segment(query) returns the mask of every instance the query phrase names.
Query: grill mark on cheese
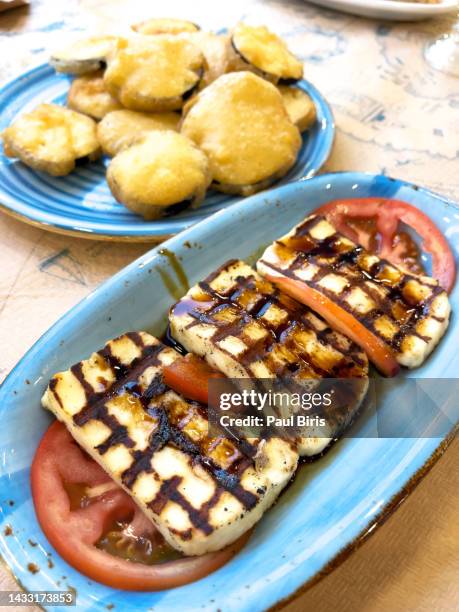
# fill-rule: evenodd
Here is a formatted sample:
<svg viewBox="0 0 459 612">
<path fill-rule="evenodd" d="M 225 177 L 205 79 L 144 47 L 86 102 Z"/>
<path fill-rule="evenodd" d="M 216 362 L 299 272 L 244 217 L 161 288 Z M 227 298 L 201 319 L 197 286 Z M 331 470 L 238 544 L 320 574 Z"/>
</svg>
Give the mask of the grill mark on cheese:
<svg viewBox="0 0 459 612">
<path fill-rule="evenodd" d="M 156 417 L 158 423 L 157 428 L 151 435 L 147 448 L 143 451 L 137 450 L 132 454 L 134 460 L 130 467 L 124 471 L 121 477 L 124 485 L 130 489 L 132 488 L 138 476 L 143 472 L 152 473 L 153 469 L 151 463 L 154 454 L 163 448 L 169 440 L 169 424 L 166 412 L 162 409 L 149 409 L 150 416 Z"/>
<path fill-rule="evenodd" d="M 98 353 L 111 367 L 116 379 L 119 380 L 127 376 L 130 369 L 134 364 L 129 364 L 129 366 L 124 365 L 112 352 L 110 345 L 108 344 L 102 349 Z M 138 332 L 128 332 L 124 335 L 129 338 L 137 347 L 141 349 L 141 356 L 133 362 L 138 362 L 151 354 L 155 354 L 157 347 L 145 346 L 141 336 Z M 154 362 L 150 365 L 156 365 Z"/>
<path fill-rule="evenodd" d="M 353 308 L 344 301 L 353 289 L 360 286 L 363 279 L 359 282 L 350 281 L 350 287 L 338 297 L 336 293 L 323 287 L 319 286 L 319 281 L 330 272 L 323 268 L 323 274 L 319 273 L 311 280 L 306 283 L 332 300 L 339 303 L 342 308 L 357 318 L 364 326 L 368 328 L 394 350 L 400 350 L 402 341 L 409 335 L 416 336 L 425 342 L 429 342 L 430 338 L 419 333 L 414 327 L 423 317 L 431 303 L 442 291 L 440 287 L 427 286 L 432 290 L 432 294 L 418 306 L 412 307 L 411 312 L 407 312 L 409 319 L 408 323 L 401 323 L 397 321 L 400 330 L 391 338 L 383 337 L 375 327 L 375 320 L 381 316 L 386 315 L 393 319 L 392 305 L 393 301 L 400 299 L 402 287 L 395 288 L 394 294 L 390 293 L 381 302 L 381 296 L 371 290 L 371 288 L 365 287 L 367 294 L 379 303 L 379 307 L 372 310 L 366 314 L 356 314 Z M 294 273 L 295 268 L 285 269 L 274 265 L 270 262 L 261 260 L 264 265 L 277 272 L 298 281 Z M 443 322 L 445 318 L 428 315 L 439 322 Z"/>
<path fill-rule="evenodd" d="M 289 328 L 294 326 L 300 321 L 302 325 L 317 334 L 316 329 L 307 318 L 303 317 L 305 308 L 294 300 L 282 295 L 277 289 L 272 288 L 273 293 L 268 295 L 261 293 L 254 304 L 245 311 L 247 315 L 246 320 L 250 320 L 250 317 L 257 320 L 274 338 L 278 342 L 282 340 Z M 227 297 L 225 294 L 219 294 L 212 290 L 208 282 L 200 283 L 201 288 L 209 292 L 213 299 L 218 301 L 225 302 L 233 306 L 245 314 L 237 300 L 243 294 L 244 290 L 258 291 L 256 279 L 252 276 L 240 276 L 236 277 L 237 287 L 235 291 Z M 285 323 L 277 324 L 274 328 L 262 318 L 272 305 L 276 306 L 284 310 L 288 311 L 289 316 Z M 339 347 L 330 339 L 326 339 L 322 338 L 323 343 L 332 345 L 335 350 L 340 351 Z M 326 331 L 330 332 L 330 328 Z"/>
<path fill-rule="evenodd" d="M 98 352 L 99 356 L 103 357 L 112 368 L 116 381 L 107 392 L 95 393 L 91 393 L 88 388 L 92 389 L 85 379 L 80 365 L 77 373 L 77 377 L 85 392 L 87 402 L 84 408 L 77 414 L 73 418 L 75 425 L 82 426 L 92 419 L 102 419 L 104 411 L 100 408 L 110 399 L 118 395 L 128 388 L 130 384 L 135 383 L 141 374 L 149 367 L 159 364 L 158 357 L 159 352 L 164 348 L 162 345 L 150 345 L 145 347 L 140 357 L 134 359 L 129 366 L 123 365 L 117 358 L 113 356 L 109 344 L 105 348 Z"/>
<path fill-rule="evenodd" d="M 101 455 L 105 454 L 109 449 L 122 443 L 126 448 L 133 448 L 135 444 L 133 440 L 129 436 L 127 427 L 118 424 L 117 420 L 109 415 L 108 412 L 105 416 L 102 412 L 103 418 L 99 419 L 113 431 L 109 436 L 106 441 L 98 445 L 96 448 Z"/>
<path fill-rule="evenodd" d="M 170 532 L 171 532 L 178 536 L 181 540 L 186 541 L 188 541 L 192 539 L 193 532 L 191 528 L 189 528 L 185 530 L 181 530 L 181 531 L 171 527 L 169 527 Z"/>
<path fill-rule="evenodd" d="M 172 493 L 176 491 L 178 486 L 182 482 L 182 478 L 176 475 L 171 478 L 167 480 L 162 483 L 160 489 L 153 500 L 148 504 L 155 514 L 160 515 L 163 510 L 168 502 L 171 498 Z"/>
<path fill-rule="evenodd" d="M 174 425 L 173 417 L 162 404 L 150 406 L 152 400 L 159 398 L 170 389 L 164 383 L 161 374 L 155 375 L 146 389 L 142 389 L 138 379 L 148 367 L 160 364 L 159 353 L 166 348 L 161 344 L 145 345 L 140 334 L 136 332 L 125 334 L 143 352 L 129 364 L 123 364 L 113 353 L 109 344 L 97 353 L 111 368 L 115 381 L 107 391 L 96 392 L 84 375 L 82 361 L 69 368 L 82 387 L 87 403 L 73 418 L 74 425 L 81 427 L 92 420 L 100 421 L 112 431 L 107 439 L 95 448 L 102 456 L 111 448 L 121 444 L 128 448 L 134 448 L 135 444 L 129 435 L 127 427 L 119 423 L 115 416 L 110 414 L 106 404 L 118 395 L 127 394 L 138 400 L 146 417 L 156 421 L 156 428 L 150 435 L 147 447 L 143 450 L 131 450 L 132 464 L 120 475 L 125 488 L 132 489 L 139 475 L 143 473 L 153 473 L 152 460 L 155 454 L 167 444 L 171 444 L 185 453 L 189 458 L 191 465 L 200 465 L 215 481 L 215 489 L 209 500 L 196 509 L 177 489 L 182 479 L 176 476 L 163 483 L 159 492 L 148 506 L 158 515 L 169 500 L 178 504 L 186 511 L 193 526 L 208 535 L 214 530 L 209 521 L 210 511 L 218 502 L 224 491 L 230 492 L 247 510 L 253 509 L 259 500 L 258 496 L 245 489 L 239 482 L 246 469 L 253 465 L 256 447 L 246 441 L 236 446 L 234 456 L 228 469 L 221 468 L 211 457 L 205 455 L 205 441 L 194 443 L 182 430 L 193 416 L 194 411 L 207 418 L 204 408 L 196 402 L 187 402 L 188 413 Z M 62 408 L 62 402 L 56 390 L 58 378 L 52 378 L 49 386 Z M 184 540 L 191 538 L 191 530 L 176 533 Z M 206 445 L 213 451 L 226 440 L 222 439 L 212 446 Z"/>
<path fill-rule="evenodd" d="M 163 381 L 161 375 L 157 375 L 152 381 L 143 394 L 142 401 L 148 403 L 153 399 L 161 395 L 166 392 L 168 388 Z"/>
<path fill-rule="evenodd" d="M 440 286 L 426 283 L 420 278 L 402 270 L 398 282 L 392 283 L 388 270 L 395 268 L 389 262 L 381 259 L 373 263 L 368 271 L 361 267 L 360 258 L 369 255 L 363 247 L 341 243 L 342 236 L 337 232 L 323 239 L 314 239 L 309 232 L 325 218 L 321 216 L 316 216 L 308 219 L 296 229 L 294 234 L 275 243 L 279 248 L 277 253 L 282 261 L 282 249 L 287 249 L 290 255 L 296 253 L 294 260 L 286 267 L 280 267 L 261 258 L 261 263 L 277 272 L 298 281 L 295 272 L 306 265 L 312 264 L 318 268 L 309 280 L 301 281 L 338 303 L 345 310 L 354 316 L 395 351 L 400 351 L 403 340 L 408 336 L 415 336 L 427 343 L 431 338 L 417 332 L 416 325 L 427 315 L 440 323 L 444 322 L 444 318 L 429 314 L 429 309 L 434 299 L 444 291 Z M 376 307 L 365 314 L 359 314 L 346 302 L 346 298 L 356 287 L 360 287 L 375 302 Z M 318 284 L 324 277 L 333 272 L 344 274 L 349 285 L 338 294 Z M 399 329 L 390 339 L 380 334 L 375 326 L 375 321 L 384 314 L 396 323 Z M 429 289 L 430 296 L 418 302 L 409 293 L 406 287 L 411 280 Z M 368 280 L 387 290 L 383 298 L 374 288 L 364 285 Z M 352 275 L 347 273 L 346 266 L 351 266 Z"/>
<path fill-rule="evenodd" d="M 87 420 L 96 419 L 104 423 L 112 432 L 105 442 L 97 446 L 98 452 L 103 455 L 113 446 L 118 444 L 122 444 L 129 448 L 134 447 L 134 442 L 130 437 L 126 427 L 118 423 L 117 419 L 111 415 L 109 413 L 105 403 L 96 400 L 94 404 L 88 404 L 91 409 L 90 416 Z M 85 378 L 82 367 L 82 361 L 70 367 L 71 372 L 79 382 L 83 389 L 88 402 L 94 401 L 95 396 L 99 397 L 100 394 L 96 394 L 93 388 Z M 74 422 L 76 422 L 81 412 L 74 416 Z"/>
<path fill-rule="evenodd" d="M 206 358 L 211 365 L 231 377 L 250 377 L 250 387 L 266 393 L 266 378 L 278 378 L 277 391 L 304 394 L 306 379 L 314 379 L 313 386 L 321 391 L 330 387 L 334 394 L 333 410 L 326 411 L 327 426 L 331 437 L 339 434 L 352 418 L 366 393 L 368 373 L 368 361 L 364 351 L 343 335 L 334 331 L 310 309 L 278 290 L 242 261 L 234 260 L 225 264 L 200 283 L 191 288 L 186 296 L 172 307 L 170 315 L 171 328 L 176 337 L 187 348 Z M 300 454 L 314 454 L 314 446 L 304 437 L 292 440 L 292 447 L 300 450 Z M 336 385 L 336 378 L 348 379 L 350 385 Z M 270 438 L 271 433 L 261 432 L 261 437 Z"/>
<path fill-rule="evenodd" d="M 142 337 L 138 332 L 127 332 L 125 335 L 138 347 L 142 349 L 145 347 Z"/>
<path fill-rule="evenodd" d="M 198 510 L 182 495 L 178 488 L 182 481 L 181 477 L 176 475 L 162 483 L 159 491 L 153 500 L 149 503 L 149 507 L 159 516 L 169 501 L 174 502 L 180 506 L 186 511 L 193 526 L 203 531 L 206 535 L 210 535 L 214 528 L 209 524 L 208 519 L 209 510 L 204 505 Z M 211 499 L 213 506 L 218 500 L 214 494 Z"/>
<path fill-rule="evenodd" d="M 146 450 L 142 451 L 137 451 L 134 455 L 135 460 L 131 467 L 122 475 L 123 483 L 131 489 L 138 475 L 144 471 L 151 471 L 151 460 L 154 454 L 169 442 L 193 459 L 195 463 L 199 464 L 209 473 L 219 486 L 232 494 L 249 510 L 255 506 L 258 500 L 256 496 L 244 489 L 239 482 L 239 477 L 247 467 L 253 463 L 251 458 L 239 457 L 232 465 L 230 470 L 223 469 L 203 453 L 200 445 L 193 442 L 177 427 L 172 425 L 165 410 L 156 409 L 147 412 L 158 419 L 158 429 L 152 434 L 150 442 Z"/>
<path fill-rule="evenodd" d="M 244 352 L 237 357 L 243 365 L 248 365 L 267 354 L 276 343 L 284 346 L 290 350 L 294 350 L 301 363 L 296 365 L 294 372 L 302 367 L 310 370 L 312 376 L 320 378 L 333 376 L 337 377 L 350 375 L 345 371 L 351 369 L 356 365 L 363 369 L 367 364 L 363 355 L 359 356 L 359 350 L 353 350 L 351 359 L 342 353 L 342 349 L 333 337 L 330 328 L 320 331 L 304 316 L 306 308 L 270 286 L 271 294 L 262 293 L 254 276 L 238 276 L 235 280 L 236 285 L 229 288 L 227 292 L 220 293 L 212 289 L 210 283 L 217 278 L 222 271 L 237 263 L 237 260 L 229 260 L 198 285 L 202 292 L 202 299 L 196 299 L 186 296 L 171 308 L 174 316 L 190 315 L 195 320 L 187 325 L 187 329 L 202 323 L 217 327 L 211 339 L 214 344 L 229 336 L 240 336 L 245 326 L 252 320 L 256 320 L 268 332 L 266 336 L 248 346 Z M 343 356 L 341 361 L 333 366 L 331 371 L 324 370 L 305 352 L 300 351 L 289 332 L 293 331 L 296 326 L 302 326 L 317 335 L 318 342 L 325 346 L 329 345 Z M 262 318 L 272 304 L 288 313 L 287 321 L 272 325 Z M 238 315 L 233 323 L 219 320 L 214 316 L 226 308 L 234 308 Z M 245 309 L 239 301 L 243 296 L 245 291 L 255 292 L 256 302 Z M 289 369 L 289 363 L 282 367 L 278 367 L 274 373 L 278 376 L 291 374 L 293 370 Z M 221 345 L 220 350 L 227 352 Z"/>
<path fill-rule="evenodd" d="M 225 470 L 215 465 L 209 457 L 197 456 L 196 459 L 213 477 L 219 486 L 220 490 L 225 490 L 238 499 L 245 509 L 250 510 L 254 508 L 258 500 L 257 496 L 243 488 L 240 483 L 240 476 L 253 462 L 248 458 L 242 459 L 232 466 L 232 471 Z"/>
<path fill-rule="evenodd" d="M 72 373 L 79 382 L 83 388 L 86 398 L 90 398 L 95 394 L 94 388 L 90 384 L 85 378 L 82 368 L 82 363 L 80 362 L 71 367 L 70 369 Z"/>
<path fill-rule="evenodd" d="M 104 348 L 97 353 L 108 363 L 112 370 L 116 380 L 119 380 L 126 376 L 128 372 L 128 368 L 122 364 L 118 358 L 112 354 L 111 347 L 107 344 Z"/>
<path fill-rule="evenodd" d="M 53 378 L 50 382 L 48 387 L 51 392 L 56 399 L 61 409 L 63 406 L 62 400 L 59 394 L 56 389 L 58 383 L 58 379 L 57 378 Z"/>
<path fill-rule="evenodd" d="M 199 509 L 194 508 L 182 494 L 178 491 L 178 487 L 182 481 L 182 477 L 175 476 L 164 482 L 155 497 L 148 505 L 156 514 L 160 514 L 169 501 L 173 501 L 180 506 L 186 511 L 192 523 L 195 527 L 201 529 L 207 536 L 211 533 L 213 529 L 209 522 L 209 515 L 210 511 L 218 502 L 224 490 L 228 490 L 239 499 L 241 497 L 246 499 L 245 507 L 249 509 L 253 508 L 256 503 L 258 498 L 254 495 L 242 489 L 239 484 L 235 487 L 225 486 L 218 486 L 208 501 L 203 504 Z M 190 530 L 179 533 L 183 539 L 189 539 L 191 536 Z M 217 475 L 218 470 L 212 470 L 216 475 L 217 482 L 224 482 Z M 238 486 L 243 491 L 243 495 L 239 496 L 237 490 Z M 200 456 L 198 458 L 201 464 L 205 466 Z M 225 473 L 225 469 L 220 471 Z"/>
<path fill-rule="evenodd" d="M 239 481 L 242 474 L 253 462 L 253 458 L 255 450 L 252 447 L 252 453 L 250 457 L 239 455 L 232 463 L 229 469 L 224 469 L 219 466 L 208 456 L 203 453 L 200 445 L 195 443 L 186 436 L 178 427 L 171 425 L 169 420 L 168 424 L 169 440 L 178 448 L 192 458 L 193 463 L 201 465 L 213 478 L 220 488 L 229 492 L 240 501 L 243 506 L 248 510 L 252 509 L 256 504 L 258 500 L 257 496 L 247 491 L 241 486 Z"/>
</svg>

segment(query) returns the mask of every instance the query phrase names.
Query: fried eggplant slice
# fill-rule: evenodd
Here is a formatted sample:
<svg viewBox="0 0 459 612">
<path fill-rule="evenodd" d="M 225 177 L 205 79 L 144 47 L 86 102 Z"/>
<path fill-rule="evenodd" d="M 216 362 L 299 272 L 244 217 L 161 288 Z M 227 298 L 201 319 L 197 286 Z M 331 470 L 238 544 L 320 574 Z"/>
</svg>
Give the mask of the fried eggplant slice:
<svg viewBox="0 0 459 612">
<path fill-rule="evenodd" d="M 21 116 L 3 132 L 4 152 L 9 157 L 18 158 L 25 164 L 33 168 L 55 176 L 63 176 L 69 174 L 75 167 L 76 161 L 84 159 L 96 160 L 101 153 L 96 133 L 96 123 L 90 118 L 84 115 L 55 104 L 41 104 L 34 110 Z"/>
<path fill-rule="evenodd" d="M 163 384 L 162 368 L 181 356 L 173 349 L 165 346 L 146 332 L 133 332 L 110 341 L 103 349 L 52 378 L 42 400 L 43 406 L 51 411 L 64 423 L 80 446 L 129 494 L 158 529 L 170 545 L 187 555 L 200 555 L 223 548 L 236 540 L 259 520 L 294 474 L 297 466 L 298 454 L 283 440 L 251 441 L 238 446 L 223 437 L 209 438 L 207 410 L 199 404 L 187 401 Z"/>
<path fill-rule="evenodd" d="M 107 180 L 114 197 L 123 204 L 146 219 L 155 219 L 166 213 L 177 212 L 179 207 L 197 204 L 203 200 L 210 181 L 208 161 L 204 153 L 183 135 L 170 131 L 160 131 L 146 135 L 143 140 L 118 153 L 110 163 L 107 173 Z"/>
<path fill-rule="evenodd" d="M 172 34 L 189 33 L 193 33 L 199 31 L 200 27 L 192 22 L 185 20 L 174 18 L 154 18 L 135 24 L 131 26 L 132 30 L 144 35 Z"/>
<path fill-rule="evenodd" d="M 335 413 L 327 414 L 327 435 L 311 435 L 298 440 L 298 449 L 301 455 L 313 455 L 321 452 L 354 417 L 366 393 L 368 385 L 368 361 L 364 352 L 347 338 L 331 329 L 325 322 L 309 309 L 276 290 L 273 285 L 262 278 L 249 266 L 240 260 L 231 260 L 200 283 L 191 288 L 187 294 L 171 308 L 169 318 L 170 329 L 173 337 L 189 351 L 206 359 L 209 364 L 230 378 L 291 380 L 309 385 L 315 381 L 319 384 L 323 378 L 352 379 L 355 391 Z"/>
<path fill-rule="evenodd" d="M 307 93 L 297 87 L 280 85 L 278 88 L 282 96 L 284 104 L 291 121 L 296 125 L 301 132 L 308 130 L 316 121 L 317 114 L 315 104 Z"/>
<path fill-rule="evenodd" d="M 199 85 L 203 69 L 203 56 L 198 47 L 182 37 L 162 34 L 150 37 L 141 37 L 120 43 L 117 53 L 110 62 L 104 76 L 108 90 L 128 109 L 146 112 L 157 112 L 181 109 L 185 101 Z"/>
<path fill-rule="evenodd" d="M 258 271 L 284 291 L 296 297 L 317 311 L 334 327 L 345 333 L 366 350 L 368 356 L 383 373 L 392 375 L 397 372 L 391 371 L 391 359 L 408 368 L 419 367 L 438 343 L 448 327 L 450 306 L 447 294 L 435 279 L 410 273 L 367 251 L 339 233 L 325 217 L 318 215 L 311 215 L 287 234 L 268 247 L 257 264 Z"/>
<path fill-rule="evenodd" d="M 154 113 L 143 113 L 124 109 L 114 111 L 107 114 L 97 126 L 97 135 L 101 146 L 104 153 L 112 157 L 121 151 L 138 142 L 145 137 L 146 134 L 158 131 L 170 130 L 178 131 L 180 119 L 180 115 L 174 112 Z"/>
<path fill-rule="evenodd" d="M 209 32 L 199 31 L 183 35 L 200 49 L 204 58 L 204 69 L 202 78 L 198 88 L 202 89 L 209 85 L 222 75 L 226 73 L 228 66 L 228 35 L 211 33 Z"/>
<path fill-rule="evenodd" d="M 89 116 L 97 120 L 101 119 L 108 113 L 122 108 L 121 104 L 110 94 L 106 88 L 103 76 L 103 71 L 99 71 L 87 75 L 83 75 L 73 80 L 68 93 L 67 100 L 67 105 L 71 109 Z"/>
<path fill-rule="evenodd" d="M 264 26 L 253 26 L 243 23 L 239 23 L 232 33 L 229 45 L 229 70 L 250 70 L 274 83 L 283 82 L 293 82 L 303 78 L 303 63 L 291 53 L 283 40 Z"/>
<path fill-rule="evenodd" d="M 301 136 L 297 127 L 292 124 L 282 101 L 282 97 L 276 87 L 250 72 L 237 72 L 223 75 L 198 94 L 187 109 L 187 113 L 182 123 L 182 133 L 195 142 L 208 156 L 214 182 L 212 186 L 221 191 L 246 195 L 259 191 L 287 173 L 295 162 L 301 145 Z"/>
<path fill-rule="evenodd" d="M 50 63 L 57 72 L 76 75 L 94 72 L 106 67 L 110 57 L 116 50 L 121 38 L 116 36 L 96 36 L 74 42 L 64 48 L 54 52 L 50 59 Z"/>
</svg>

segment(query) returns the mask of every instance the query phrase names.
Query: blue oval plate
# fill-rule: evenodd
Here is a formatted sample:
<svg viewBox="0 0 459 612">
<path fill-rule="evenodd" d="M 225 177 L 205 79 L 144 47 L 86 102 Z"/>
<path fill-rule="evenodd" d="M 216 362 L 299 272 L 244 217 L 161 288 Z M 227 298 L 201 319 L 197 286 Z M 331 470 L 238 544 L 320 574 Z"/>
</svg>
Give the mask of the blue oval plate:
<svg viewBox="0 0 459 612">
<path fill-rule="evenodd" d="M 55 177 L 33 170 L 18 161 L 7 158 L 2 152 L 0 156 L 0 208 L 22 220 L 52 231 L 90 238 L 142 241 L 160 241 L 183 230 L 213 213 L 234 203 L 242 198 L 210 191 L 203 204 L 197 210 L 185 211 L 173 217 L 147 222 L 114 200 L 105 179 L 105 169 L 108 159 L 78 168 L 67 177 Z M 70 81 L 66 76 L 57 74 L 48 64 L 42 64 L 6 84 L 0 91 L 0 133 L 19 115 L 32 109 L 43 102 L 65 103 Z M 298 86 L 308 93 L 316 104 L 317 120 L 313 127 L 303 134 L 303 143 L 296 164 L 278 184 L 300 179 L 308 179 L 315 175 L 329 157 L 334 137 L 334 124 L 331 111 L 326 101 L 313 85 L 302 80 Z"/>
<path fill-rule="evenodd" d="M 152 609 L 162 612 L 185 609 L 190 611 L 255 612 L 264 610 L 291 596 L 297 589 L 318 579 L 370 532 L 403 498 L 445 449 L 450 437 L 378 439 L 352 438 L 340 440 L 323 459 L 302 467 L 290 487 L 257 526 L 246 547 L 230 563 L 204 579 L 181 588 L 155 593 L 132 593 L 117 591 L 93 582 L 71 568 L 55 553 L 40 529 L 35 516 L 29 484 L 30 466 L 37 445 L 51 418 L 40 406 L 40 398 L 52 374 L 85 357 L 109 339 L 127 330 L 144 329 L 160 335 L 164 329 L 168 308 L 175 298 L 168 293 L 174 284 L 181 295 L 185 290 L 163 250 L 156 247 L 103 284 L 54 325 L 30 350 L 0 388 L 0 427 L 1 554 L 22 585 L 29 590 L 66 589 L 73 586 L 77 593 L 79 610 L 103 611 L 112 604 L 124 612 Z M 333 198 L 376 196 L 396 197 L 415 204 L 433 219 L 449 239 L 457 259 L 459 255 L 459 207 L 427 191 L 382 176 L 348 173 L 319 176 L 313 180 L 286 185 L 250 198 L 214 215 L 210 220 L 194 226 L 162 245 L 179 258 L 191 285 L 229 258 L 240 257 L 253 261 L 259 249 L 283 233 L 319 205 Z M 415 374 L 419 377 L 458 378 L 457 319 L 453 317 L 449 330 L 431 358 Z M 452 310 L 459 311 L 459 282 L 451 295 Z M 368 418 L 358 420 L 357 428 L 368 426 Z M 32 574 L 26 566 L 36 564 L 40 571 Z"/>
</svg>

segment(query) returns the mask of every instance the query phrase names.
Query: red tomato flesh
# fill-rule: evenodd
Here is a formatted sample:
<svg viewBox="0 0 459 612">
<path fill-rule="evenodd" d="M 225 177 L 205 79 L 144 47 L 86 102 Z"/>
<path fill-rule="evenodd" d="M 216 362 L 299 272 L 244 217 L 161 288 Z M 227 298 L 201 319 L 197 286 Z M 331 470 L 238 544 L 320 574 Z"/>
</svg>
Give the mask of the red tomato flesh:
<svg viewBox="0 0 459 612">
<path fill-rule="evenodd" d="M 163 368 L 163 379 L 166 384 L 180 394 L 189 399 L 197 401 L 205 405 L 208 405 L 208 397 L 209 393 L 208 384 L 210 378 L 226 378 L 223 374 L 213 369 L 202 359 L 193 354 L 189 353 Z"/>
<path fill-rule="evenodd" d="M 446 239 L 438 228 L 430 218 L 417 208 L 403 201 L 372 197 L 341 200 L 336 200 L 323 205 L 314 211 L 317 214 L 322 214 L 326 216 L 336 229 L 352 240 L 373 251 L 380 257 L 402 267 L 406 266 L 408 260 L 413 258 L 410 252 L 410 242 L 405 234 L 399 230 L 402 222 L 416 232 L 422 241 L 421 249 L 432 257 L 432 275 L 446 291 L 450 292 L 454 285 L 456 274 L 456 265 L 455 258 Z M 370 246 L 352 222 L 358 219 L 374 219 L 378 240 Z"/>
<path fill-rule="evenodd" d="M 180 586 L 200 579 L 222 566 L 238 552 L 248 538 L 248 534 L 224 550 L 197 557 L 182 557 L 167 545 L 152 523 L 140 510 L 130 496 L 115 484 L 99 465 L 80 449 L 63 424 L 56 421 L 49 428 L 41 440 L 33 461 L 31 472 L 32 495 L 38 520 L 48 540 L 56 550 L 70 565 L 93 580 L 117 589 L 145 591 L 163 590 Z"/>
<path fill-rule="evenodd" d="M 282 291 L 299 302 L 308 306 L 328 321 L 332 328 L 342 333 L 364 349 L 370 359 L 385 376 L 391 377 L 396 375 L 399 371 L 400 367 L 388 346 L 355 318 L 340 306 L 327 297 L 308 285 L 304 282 L 287 277 L 266 274 L 265 277 L 274 284 Z"/>
</svg>

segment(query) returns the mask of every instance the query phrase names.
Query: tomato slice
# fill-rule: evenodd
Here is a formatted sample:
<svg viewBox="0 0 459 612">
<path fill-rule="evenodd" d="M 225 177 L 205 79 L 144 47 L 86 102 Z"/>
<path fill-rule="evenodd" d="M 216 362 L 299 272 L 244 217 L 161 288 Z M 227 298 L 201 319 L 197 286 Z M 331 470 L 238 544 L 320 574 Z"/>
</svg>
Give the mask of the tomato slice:
<svg viewBox="0 0 459 612">
<path fill-rule="evenodd" d="M 385 376 L 393 376 L 397 374 L 400 367 L 388 346 L 379 338 L 371 332 L 353 316 L 323 294 L 308 286 L 305 282 L 274 274 L 270 275 L 265 273 L 265 278 L 278 286 L 280 290 L 302 303 L 308 306 L 324 318 L 333 328 L 347 336 L 364 349 L 370 359 Z"/>
<path fill-rule="evenodd" d="M 165 542 L 160 534 L 127 494 L 112 481 L 99 465 L 81 450 L 63 424 L 55 421 L 44 435 L 34 457 L 31 473 L 32 494 L 38 520 L 47 538 L 60 555 L 77 570 L 96 581 L 117 589 L 153 591 L 177 587 L 200 579 L 219 568 L 235 555 L 248 538 L 248 534 L 224 550 L 197 557 L 183 557 L 173 560 L 163 560 L 177 555 Z M 113 531 L 114 526 L 125 526 L 121 531 Z M 124 559 L 120 552 L 126 551 Z M 108 549 L 118 555 L 109 554 Z M 76 495 L 84 490 L 86 494 Z"/>
<path fill-rule="evenodd" d="M 456 274 L 456 264 L 454 256 L 445 237 L 431 219 L 417 208 L 403 201 L 373 197 L 339 200 L 332 201 L 313 211 L 318 214 L 324 214 L 337 229 L 350 239 L 375 252 L 378 256 L 403 267 L 406 262 L 407 251 L 401 245 L 399 227 L 401 221 L 415 231 L 422 240 L 421 249 L 432 257 L 432 275 L 446 291 L 450 292 L 454 285 Z M 351 222 L 357 219 L 374 219 L 378 236 L 378 240 L 372 248 L 362 242 L 360 233 Z"/>
<path fill-rule="evenodd" d="M 208 384 L 210 378 L 225 378 L 225 376 L 212 368 L 202 359 L 193 354 L 189 353 L 163 368 L 163 379 L 166 384 L 177 392 L 189 399 L 197 401 L 207 406 L 209 393 Z"/>
</svg>

